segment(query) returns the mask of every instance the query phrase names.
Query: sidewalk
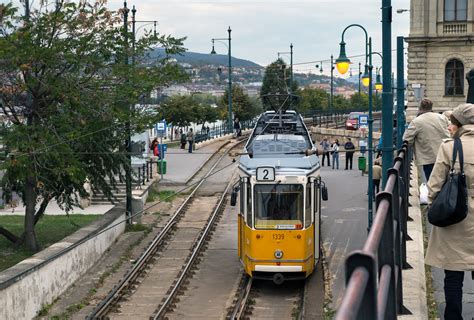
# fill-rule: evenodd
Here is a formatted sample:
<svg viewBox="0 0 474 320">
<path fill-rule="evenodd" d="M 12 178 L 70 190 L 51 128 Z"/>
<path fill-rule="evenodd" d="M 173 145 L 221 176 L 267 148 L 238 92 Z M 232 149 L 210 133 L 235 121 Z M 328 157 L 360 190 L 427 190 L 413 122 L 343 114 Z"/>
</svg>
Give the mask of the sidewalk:
<svg viewBox="0 0 474 320">
<path fill-rule="evenodd" d="M 225 139 L 217 140 L 201 147 L 198 145 L 198 150 L 194 150 L 193 153 L 188 153 L 187 149 L 173 148 L 169 148 L 165 155 L 165 159 L 167 163 L 167 173 L 163 176 L 163 180 L 159 180 L 159 183 L 164 184 L 186 184 L 194 175 L 208 160 L 216 151 L 229 141 L 229 137 Z"/>
<path fill-rule="evenodd" d="M 108 211 L 114 207 L 114 205 L 94 205 L 83 209 L 79 208 L 75 208 L 69 213 L 72 214 L 95 215 L 100 215 L 104 214 Z M 25 215 L 25 208 L 20 200 L 18 200 L 18 206 L 13 208 L 7 207 L 3 209 L 0 209 L 0 216 L 13 215 Z M 46 215 L 65 215 L 66 211 L 60 208 L 56 201 L 51 200 L 45 212 Z"/>
<path fill-rule="evenodd" d="M 464 320 L 470 320 L 474 318 L 474 281 L 471 277 L 471 272 L 465 272 L 463 287 L 463 316 Z M 444 270 L 438 268 L 432 267 L 433 286 L 435 291 L 434 293 L 435 299 L 437 303 L 438 311 L 440 319 L 443 320 L 445 316 L 443 316 L 445 307 L 444 290 Z"/>
</svg>

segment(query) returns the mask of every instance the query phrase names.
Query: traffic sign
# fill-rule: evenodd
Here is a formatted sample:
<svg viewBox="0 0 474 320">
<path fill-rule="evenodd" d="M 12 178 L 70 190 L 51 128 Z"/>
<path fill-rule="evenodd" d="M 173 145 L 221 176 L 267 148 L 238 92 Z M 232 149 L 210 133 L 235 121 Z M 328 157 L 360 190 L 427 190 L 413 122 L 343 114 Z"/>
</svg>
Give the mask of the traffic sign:
<svg viewBox="0 0 474 320">
<path fill-rule="evenodd" d="M 359 128 L 363 127 L 367 127 L 368 125 L 368 115 L 359 115 L 358 122 L 359 120 Z"/>
<path fill-rule="evenodd" d="M 166 130 L 166 120 L 162 120 L 156 124 L 156 129 L 157 133 L 159 136 L 163 136 L 165 134 Z"/>
</svg>

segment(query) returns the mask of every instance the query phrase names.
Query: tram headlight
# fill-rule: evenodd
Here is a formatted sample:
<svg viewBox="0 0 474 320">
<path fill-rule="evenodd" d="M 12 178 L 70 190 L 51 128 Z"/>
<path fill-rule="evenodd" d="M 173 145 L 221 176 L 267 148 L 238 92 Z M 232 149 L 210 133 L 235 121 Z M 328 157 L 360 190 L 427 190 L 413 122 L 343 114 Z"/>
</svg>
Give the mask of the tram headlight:
<svg viewBox="0 0 474 320">
<path fill-rule="evenodd" d="M 283 251 L 279 249 L 277 249 L 276 251 L 275 249 L 274 255 L 276 259 L 281 259 L 283 256 Z"/>
</svg>

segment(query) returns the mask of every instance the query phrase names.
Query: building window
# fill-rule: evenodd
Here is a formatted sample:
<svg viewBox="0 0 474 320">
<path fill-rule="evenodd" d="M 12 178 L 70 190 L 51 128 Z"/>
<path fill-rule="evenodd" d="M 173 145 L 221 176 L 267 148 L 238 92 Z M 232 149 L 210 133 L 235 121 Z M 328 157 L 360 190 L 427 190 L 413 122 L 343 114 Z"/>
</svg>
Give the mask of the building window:
<svg viewBox="0 0 474 320">
<path fill-rule="evenodd" d="M 449 21 L 447 22 L 456 21 L 466 21 L 467 19 L 467 0 L 445 0 L 444 5 L 444 21 Z"/>
<path fill-rule="evenodd" d="M 464 70 L 464 66 L 461 61 L 456 59 L 452 59 L 447 62 L 445 72 L 445 96 L 463 95 L 464 80 L 463 79 Z"/>
</svg>

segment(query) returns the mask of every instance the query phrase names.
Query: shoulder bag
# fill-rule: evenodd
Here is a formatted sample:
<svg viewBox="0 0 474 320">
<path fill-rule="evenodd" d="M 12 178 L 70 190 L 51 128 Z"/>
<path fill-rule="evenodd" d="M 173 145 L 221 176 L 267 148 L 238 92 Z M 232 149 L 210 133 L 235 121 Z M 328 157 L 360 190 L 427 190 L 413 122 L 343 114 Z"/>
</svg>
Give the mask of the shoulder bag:
<svg viewBox="0 0 474 320">
<path fill-rule="evenodd" d="M 440 227 L 446 227 L 460 222 L 466 218 L 468 211 L 466 180 L 463 167 L 463 152 L 461 140 L 455 137 L 453 149 L 453 157 L 451 167 L 447 179 L 439 193 L 428 210 L 428 221 L 433 225 Z M 460 172 L 456 173 L 454 167 L 456 160 L 457 154 L 459 154 Z"/>
</svg>

